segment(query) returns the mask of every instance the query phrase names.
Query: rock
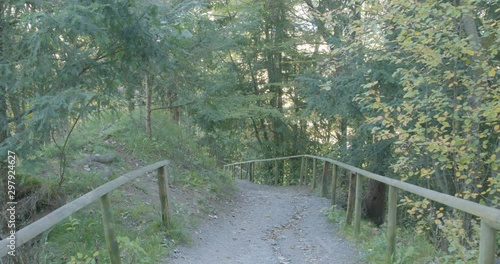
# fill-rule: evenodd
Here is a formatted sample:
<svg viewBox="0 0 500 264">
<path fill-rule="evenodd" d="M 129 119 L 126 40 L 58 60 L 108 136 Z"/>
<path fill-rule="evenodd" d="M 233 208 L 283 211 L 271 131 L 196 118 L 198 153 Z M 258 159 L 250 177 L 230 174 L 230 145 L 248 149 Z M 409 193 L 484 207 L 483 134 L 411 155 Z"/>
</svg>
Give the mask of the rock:
<svg viewBox="0 0 500 264">
<path fill-rule="evenodd" d="M 108 180 L 109 180 L 110 176 L 112 176 L 112 174 L 113 174 L 111 169 L 110 168 L 106 166 L 104 169 L 103 176 L 102 175 L 103 179 Z"/>
<path fill-rule="evenodd" d="M 90 160 L 93 161 L 105 164 L 111 163 L 116 159 L 116 155 L 112 154 L 106 155 L 94 154 L 96 155 L 90 155 Z"/>
</svg>

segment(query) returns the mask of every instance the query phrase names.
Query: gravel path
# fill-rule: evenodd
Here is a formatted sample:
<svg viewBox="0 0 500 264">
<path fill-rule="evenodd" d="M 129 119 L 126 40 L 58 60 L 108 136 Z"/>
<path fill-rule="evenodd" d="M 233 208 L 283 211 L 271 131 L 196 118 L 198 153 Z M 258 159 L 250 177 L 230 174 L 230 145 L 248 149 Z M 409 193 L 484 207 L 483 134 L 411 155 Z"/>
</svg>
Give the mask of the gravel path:
<svg viewBox="0 0 500 264">
<path fill-rule="evenodd" d="M 321 198 L 304 187 L 278 187 L 254 184 L 247 181 L 237 180 L 236 185 L 238 189 L 234 199 L 234 204 L 227 210 L 216 216 L 212 216 L 194 233 L 194 244 L 190 246 L 177 248 L 172 256 L 161 263 L 173 264 L 217 264 L 221 263 L 268 264 L 339 263 L 337 264 L 361 263 L 361 255 L 351 247 L 348 241 L 338 235 L 334 226 L 326 220 L 323 210 L 329 206 L 329 199 Z"/>
</svg>

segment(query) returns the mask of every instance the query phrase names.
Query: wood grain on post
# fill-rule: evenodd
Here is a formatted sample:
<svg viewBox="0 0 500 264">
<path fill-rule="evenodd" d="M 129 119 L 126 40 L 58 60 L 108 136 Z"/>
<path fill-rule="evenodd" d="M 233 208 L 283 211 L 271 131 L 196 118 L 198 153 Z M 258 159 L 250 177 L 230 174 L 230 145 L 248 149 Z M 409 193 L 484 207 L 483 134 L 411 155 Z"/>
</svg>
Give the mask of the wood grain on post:
<svg viewBox="0 0 500 264">
<path fill-rule="evenodd" d="M 354 233 L 356 238 L 359 237 L 360 232 L 361 216 L 361 210 L 362 190 L 362 176 L 358 174 L 356 174 L 356 183 L 355 204 L 355 208 L 354 217 L 355 222 Z"/>
<path fill-rule="evenodd" d="M 354 209 L 355 200 L 356 188 L 356 174 L 351 172 L 350 173 L 350 181 L 349 185 L 348 202 L 346 220 L 346 225 L 348 226 L 352 224 L 352 220 Z"/>
<path fill-rule="evenodd" d="M 247 163 L 247 172 L 246 179 L 250 179 L 251 166 L 251 162 L 247 162 L 246 165 Z"/>
<path fill-rule="evenodd" d="M 331 191 L 331 204 L 332 206 L 335 205 L 336 201 L 336 197 L 337 179 L 337 166 L 336 164 L 332 164 L 332 174 Z"/>
<path fill-rule="evenodd" d="M 497 230 L 496 230 L 490 226 L 483 219 L 481 220 L 480 235 L 479 254 L 479 258 L 478 263 L 483 264 L 493 264 L 495 261 L 496 244 L 496 240 Z"/>
<path fill-rule="evenodd" d="M 388 217 L 387 222 L 388 220 L 387 239 L 387 263 L 392 263 L 393 257 L 395 251 L 396 239 L 397 215 L 397 209 L 398 191 L 397 187 L 389 186 L 388 199 Z"/>
<path fill-rule="evenodd" d="M 109 194 L 106 194 L 101 197 L 102 217 L 105 237 L 106 241 L 106 245 L 110 256 L 110 260 L 112 264 L 120 264 L 121 262 L 118 244 L 116 238 L 114 228 L 111 205 Z"/>
<path fill-rule="evenodd" d="M 314 158 L 313 161 L 313 166 L 312 183 L 312 190 L 316 189 L 317 185 L 316 177 L 317 171 L 317 159 Z"/>
<path fill-rule="evenodd" d="M 321 195 L 322 197 L 326 197 L 328 193 L 328 189 L 327 182 L 329 171 L 329 162 L 325 161 L 324 164 L 323 169 L 322 184 Z"/>
<path fill-rule="evenodd" d="M 161 214 L 163 226 L 168 229 L 171 225 L 171 219 L 169 207 L 168 192 L 168 179 L 167 174 L 165 171 L 165 167 L 162 167 L 158 168 L 158 181 L 159 193 L 161 205 Z"/>
</svg>

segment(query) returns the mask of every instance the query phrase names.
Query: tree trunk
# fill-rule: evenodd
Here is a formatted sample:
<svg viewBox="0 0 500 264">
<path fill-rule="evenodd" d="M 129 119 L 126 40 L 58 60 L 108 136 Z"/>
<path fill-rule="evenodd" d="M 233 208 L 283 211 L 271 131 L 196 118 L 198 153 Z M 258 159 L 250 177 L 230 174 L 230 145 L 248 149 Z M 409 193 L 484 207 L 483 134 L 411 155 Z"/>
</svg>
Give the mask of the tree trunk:
<svg viewBox="0 0 500 264">
<path fill-rule="evenodd" d="M 169 108 L 171 116 L 174 122 L 180 123 L 180 114 L 179 107 L 171 107 Z M 177 94 L 176 93 L 172 91 L 168 91 L 167 94 L 167 100 L 169 105 L 172 106 L 174 102 L 175 102 L 177 98 Z"/>
<path fill-rule="evenodd" d="M 146 71 L 144 81 L 146 97 L 146 133 L 147 137 L 152 138 L 151 122 L 151 118 L 152 98 L 152 92 L 151 85 L 148 84 L 148 74 Z"/>
<path fill-rule="evenodd" d="M 363 209 L 366 218 L 370 220 L 377 225 L 381 225 L 385 221 L 386 199 L 386 184 L 370 179 L 368 183 L 367 191 L 363 199 Z M 380 141 L 374 140 L 373 145 L 376 152 L 373 156 L 374 158 L 368 161 L 373 164 L 372 172 L 383 175 L 387 172 L 388 168 L 386 160 L 390 156 L 392 144 L 386 141 Z"/>
<path fill-rule="evenodd" d="M 474 59 L 471 64 L 475 68 L 473 77 L 476 85 L 473 90 L 470 90 L 467 100 L 470 107 L 470 111 L 467 115 L 474 116 L 481 104 L 484 94 L 481 89 L 477 89 L 477 86 L 482 86 L 482 80 L 481 80 L 483 73 L 482 69 L 479 65 L 484 59 L 477 54 L 481 54 L 482 50 L 481 40 L 477 28 L 476 24 L 473 18 L 468 12 L 463 15 L 461 21 L 463 28 L 474 51 Z M 468 177 L 472 180 L 471 184 L 464 186 L 463 191 L 469 191 L 474 192 L 475 185 L 481 183 L 483 179 L 479 176 L 480 172 L 480 160 L 481 148 L 478 147 L 474 156 L 473 161 L 469 169 Z M 480 140 L 480 120 L 478 119 L 474 120 L 471 130 L 464 137 L 468 139 L 469 144 L 473 145 L 476 140 Z M 467 234 L 471 234 L 472 228 L 471 223 L 472 217 L 470 214 L 464 213 L 463 222 L 463 226 Z M 459 1 L 459 5 L 462 5 L 462 1 Z"/>
<path fill-rule="evenodd" d="M 3 144 L 7 138 L 9 133 L 8 128 L 7 118 L 6 97 L 4 96 L 6 92 L 6 87 L 0 85 L 0 144 Z M 3 196 L 7 194 L 6 188 L 7 184 L 7 162 L 6 153 L 1 153 L 0 158 L 1 158 L 0 163 L 0 175 L 2 175 L 2 185 L 1 194 L 2 201 L 6 201 Z"/>
<path fill-rule="evenodd" d="M 4 144 L 9 134 L 9 130 L 7 119 L 7 104 L 6 100 L 7 94 L 7 89 L 5 85 L 0 85 L 0 144 Z M 0 178 L 1 176 L 0 185 L 0 200 L 2 204 L 1 206 L 3 207 L 7 198 L 7 164 L 7 152 L 3 153 L 0 153 Z M 3 35 L 5 30 L 5 20 L 3 17 L 8 6 L 6 3 L 0 3 L 0 35 Z M 0 63 L 4 63 L 6 59 L 3 56 L 7 54 L 4 50 L 3 38 L 0 37 L 0 52 L 1 56 L 0 59 Z M 4 228 L 3 224 L 0 228 Z"/>
<path fill-rule="evenodd" d="M 366 217 L 367 218 L 377 225 L 381 225 L 384 221 L 385 211 L 385 203 L 386 203 L 385 199 L 386 189 L 385 184 L 372 179 L 369 179 L 368 186 L 365 198 L 363 202 L 363 205 L 365 209 Z"/>
</svg>

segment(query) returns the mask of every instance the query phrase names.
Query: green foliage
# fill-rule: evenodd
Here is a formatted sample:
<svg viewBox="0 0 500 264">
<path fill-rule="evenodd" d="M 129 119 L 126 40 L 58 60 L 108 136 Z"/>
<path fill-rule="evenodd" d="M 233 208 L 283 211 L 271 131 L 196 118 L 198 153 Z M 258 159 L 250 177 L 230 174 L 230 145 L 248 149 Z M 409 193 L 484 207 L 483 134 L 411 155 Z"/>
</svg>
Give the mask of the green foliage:
<svg viewBox="0 0 500 264">
<path fill-rule="evenodd" d="M 331 34 L 325 40 L 333 45 L 326 61 L 333 66 L 322 71 L 305 74 L 301 79 L 305 86 L 311 110 L 338 122 L 336 130 L 344 131 L 341 120 L 351 114 L 347 125 L 353 132 L 337 135 L 338 155 L 353 165 L 365 167 L 373 171 L 469 200 L 497 208 L 499 143 L 498 138 L 498 99 L 499 81 L 497 72 L 499 61 L 499 42 L 493 40 L 498 33 L 498 6 L 489 5 L 490 1 L 462 1 L 458 2 L 440 1 L 385 1 L 364 1 L 362 7 L 346 2 L 345 9 L 338 8 L 330 12 L 325 11 L 335 3 L 319 2 L 315 16 L 319 16 L 318 30 Z M 470 236 L 456 241 L 446 241 L 450 235 L 459 230 L 454 223 L 462 214 L 449 215 L 447 219 L 453 222 L 438 224 L 449 208 L 438 209 L 428 201 L 418 201 L 408 204 L 408 214 L 404 216 L 404 223 L 413 225 L 441 249 L 446 243 L 453 244 L 454 253 L 457 257 L 448 256 L 450 262 L 459 261 L 464 262 L 473 261 L 475 242 L 477 238 L 472 220 L 465 220 L 462 232 Z M 355 102 L 353 109 L 342 112 L 346 108 L 338 98 L 346 98 L 344 102 Z M 342 79 L 352 75 L 358 80 L 342 83 Z M 340 95 L 352 92 L 351 97 Z M 335 95 L 327 98 L 328 93 Z"/>
<path fill-rule="evenodd" d="M 498 62 L 497 54 L 485 52 L 490 46 L 477 47 L 469 31 L 465 35 L 454 26 L 461 17 L 470 15 L 474 7 L 469 2 L 457 7 L 444 2 L 436 6 L 429 2 L 421 5 L 401 6 L 393 1 L 390 6 L 382 7 L 388 12 L 381 19 L 386 30 L 394 32 L 397 37 L 385 40 L 384 44 L 388 47 L 401 47 L 393 52 L 375 55 L 374 59 L 390 59 L 397 62 L 399 67 L 393 74 L 399 77 L 404 94 L 401 101 L 396 104 L 380 96 L 378 83 L 369 84 L 364 99 L 377 114 L 372 114 L 369 121 L 376 125 L 373 131 L 379 139 L 395 138 L 399 147 L 394 150 L 399 159 L 392 166 L 402 179 L 416 181 L 429 180 L 432 188 L 467 199 L 477 200 L 482 199 L 491 205 L 494 201 L 488 197 L 488 193 L 493 189 L 496 176 L 490 177 L 489 171 L 497 167 L 495 158 L 498 151 L 497 136 L 498 118 L 491 119 L 489 114 L 492 108 L 497 108 L 498 100 L 495 92 L 498 88 L 498 82 L 492 69 Z M 498 30 L 491 27 L 494 21 L 479 16 L 485 35 L 494 34 Z M 410 29 L 404 26 L 410 15 L 415 26 Z M 429 25 L 439 25 L 439 31 L 434 26 Z M 383 8 L 375 4 L 374 8 Z"/>
<path fill-rule="evenodd" d="M 104 154 L 114 154 L 119 157 L 112 163 L 107 165 L 114 173 L 109 177 L 115 177 L 139 166 L 170 157 L 172 162 L 169 169 L 170 185 L 181 186 L 185 185 L 203 201 L 206 205 L 198 205 L 201 209 L 191 208 L 174 199 L 171 202 L 173 214 L 172 227 L 165 233 L 157 206 L 152 204 L 146 205 L 140 195 L 132 195 L 128 192 L 120 189 L 111 193 L 116 234 L 121 237 L 120 248 L 122 255 L 136 263 L 150 263 L 158 261 L 161 256 L 167 253 L 171 246 L 178 243 L 191 243 L 190 230 L 195 223 L 200 211 L 211 210 L 212 201 L 216 201 L 231 191 L 231 180 L 214 169 L 215 163 L 205 150 L 188 138 L 180 142 L 180 128 L 162 113 L 157 112 L 153 115 L 155 139 L 147 139 L 141 126 L 137 121 L 140 116 L 138 110 L 130 115 L 124 114 L 104 114 L 97 118 L 88 119 L 75 128 L 75 139 L 69 143 L 68 148 L 71 152 L 68 156 L 68 179 L 60 195 L 67 194 L 66 199 L 70 201 L 110 180 L 103 178 L 103 171 L 96 167 L 91 167 L 90 171 L 86 170 L 88 155 L 97 153 Z M 54 227 L 51 231 L 46 234 L 45 244 L 30 249 L 29 262 L 46 263 L 62 262 L 81 263 L 107 262 L 109 259 L 104 240 L 99 206 L 95 203 L 78 212 Z M 30 164 L 31 160 L 24 160 L 19 169 L 30 176 L 25 177 L 25 186 L 29 183 L 40 190 L 57 184 L 57 177 L 52 176 L 46 164 L 54 164 L 58 151 L 48 151 L 54 148 L 48 145 L 44 149 L 33 154 L 33 158 L 43 158 L 45 162 L 32 167 L 32 171 L 26 170 L 25 164 Z M 138 190 L 147 194 L 150 190 L 141 183 L 134 182 Z M 131 160 L 141 164 L 129 164 Z"/>
<path fill-rule="evenodd" d="M 362 221 L 362 226 L 359 238 L 355 240 L 354 233 L 354 227 L 345 225 L 346 214 L 344 210 L 332 207 L 326 213 L 327 218 L 338 226 L 343 226 L 341 233 L 346 236 L 349 240 L 358 242 L 358 244 L 363 250 L 366 261 L 370 263 L 387 263 L 386 248 L 387 244 L 386 229 L 385 225 L 380 228 L 375 227 L 370 223 L 366 221 Z M 427 263 L 437 259 L 444 259 L 444 256 L 449 257 L 453 255 L 442 254 L 442 252 L 436 251 L 432 243 L 422 234 L 416 234 L 412 231 L 404 229 L 398 229 L 397 234 L 397 239 L 396 252 L 392 259 L 396 263 Z"/>
<path fill-rule="evenodd" d="M 143 249 L 141 245 L 145 241 L 134 240 L 130 240 L 129 237 L 118 236 L 117 241 L 119 245 L 121 256 L 129 262 L 132 263 L 151 263 L 152 259 L 150 258 L 148 253 Z"/>
<path fill-rule="evenodd" d="M 100 254 L 102 254 L 103 253 L 99 251 L 95 251 L 93 254 L 89 255 L 85 255 L 81 253 L 77 253 L 76 258 L 75 256 L 71 256 L 70 261 L 67 263 L 72 264 L 95 264 L 99 263 L 95 260 L 99 259 Z"/>
<path fill-rule="evenodd" d="M 79 226 L 81 224 L 80 220 L 77 219 L 70 216 L 68 221 L 69 222 L 65 224 L 66 228 L 66 230 L 70 232 L 76 230 Z"/>
<path fill-rule="evenodd" d="M 151 263 L 154 261 L 141 245 L 147 244 L 143 241 L 135 240 L 130 240 L 129 237 L 123 236 L 118 236 L 117 240 L 120 250 L 120 254 L 122 259 L 126 260 L 126 263 Z M 79 252 L 75 256 L 71 256 L 68 264 L 93 264 L 98 263 L 104 261 L 109 261 L 108 254 L 106 250 L 98 250 L 87 255 Z"/>
<path fill-rule="evenodd" d="M 111 3 L 106 0 L 101 1 L 75 1 L 56 3 L 40 1 L 20 6 L 12 3 L 2 3 L 2 11 L 0 15 L 12 19 L 12 23 L 2 27 L 2 40 L 0 44 L 3 50 L 13 50 L 13 54 L 2 53 L 2 81 L 0 85 L 2 93 L 1 105 L 9 105 L 8 109 L 1 108 L 0 115 L 7 123 L 1 123 L 1 130 L 8 138 L 2 138 L 1 150 L 10 149 L 25 157 L 50 140 L 52 135 L 66 135 L 64 142 L 70 137 L 72 125 L 88 118 L 106 109 L 115 108 L 117 99 L 123 96 L 123 85 L 127 81 L 140 79 L 146 66 L 150 70 L 165 68 L 171 61 L 167 59 L 167 41 L 159 41 L 176 21 L 166 20 L 161 24 L 158 17 L 157 7 L 145 4 L 141 1 L 119 1 Z M 63 147 L 59 153 L 63 162 L 66 154 Z"/>
<path fill-rule="evenodd" d="M 209 178 L 203 178 L 199 176 L 196 172 L 190 172 L 185 176 L 183 177 L 182 181 L 184 182 L 184 186 L 186 187 L 190 186 L 188 187 L 198 188 L 206 184 L 206 180 Z"/>
<path fill-rule="evenodd" d="M 74 188 L 86 191 L 106 181 L 97 169 L 88 174 L 77 161 L 88 155 L 124 152 L 134 158 L 134 167 L 164 159 L 172 160 L 173 182 L 193 190 L 205 192 L 212 197 L 223 194 L 230 181 L 212 167 L 234 160 L 308 153 L 319 153 L 374 172 L 494 207 L 499 204 L 500 130 L 499 60 L 500 56 L 499 4 L 491 0 L 437 1 L 376 0 L 358 1 L 213 1 L 206 3 L 187 1 L 98 1 L 4 1 L 0 3 L 0 50 L 0 95 L 0 155 L 8 149 L 19 153 L 21 175 L 58 174 L 53 171 L 59 158 L 59 186 L 64 179 L 63 193 L 71 193 Z M 409 197 L 402 214 L 404 226 L 414 226 L 437 245 L 450 244 L 459 257 L 441 261 L 470 261 L 471 252 L 458 246 L 474 247 L 476 238 L 470 220 L 463 224 L 471 240 L 445 241 L 444 237 L 458 231 L 456 216 L 448 215 L 450 222 L 442 220 L 450 209 L 436 209 L 436 205 Z M 278 171 L 286 185 L 298 182 L 298 163 L 280 164 Z M 144 113 L 143 81 L 146 76 L 152 94 L 152 111 Z M 414 259 L 420 248 L 413 246 L 394 258 L 403 263 Z M 80 250 L 74 261 L 88 261 L 96 250 Z M 147 137 L 144 116 L 152 113 L 152 137 Z M 275 179 L 256 174 L 256 182 L 272 183 Z M 131 248 L 131 254 L 141 254 L 134 241 L 125 241 Z M 54 190 L 58 180 L 51 176 L 43 180 Z M 117 160 L 118 166 L 129 168 L 125 157 Z M 117 145 L 102 143 L 102 139 L 121 141 Z M 129 109 L 129 117 L 123 119 L 121 111 Z M 66 228 L 82 228 L 75 222 Z"/>
<path fill-rule="evenodd" d="M 168 229 L 166 233 L 170 242 L 175 245 L 176 244 L 191 244 L 192 242 L 191 235 L 188 228 L 189 221 L 186 222 L 186 216 L 184 215 L 174 214 L 174 216 L 172 219 L 172 224 L 170 229 Z"/>
</svg>

